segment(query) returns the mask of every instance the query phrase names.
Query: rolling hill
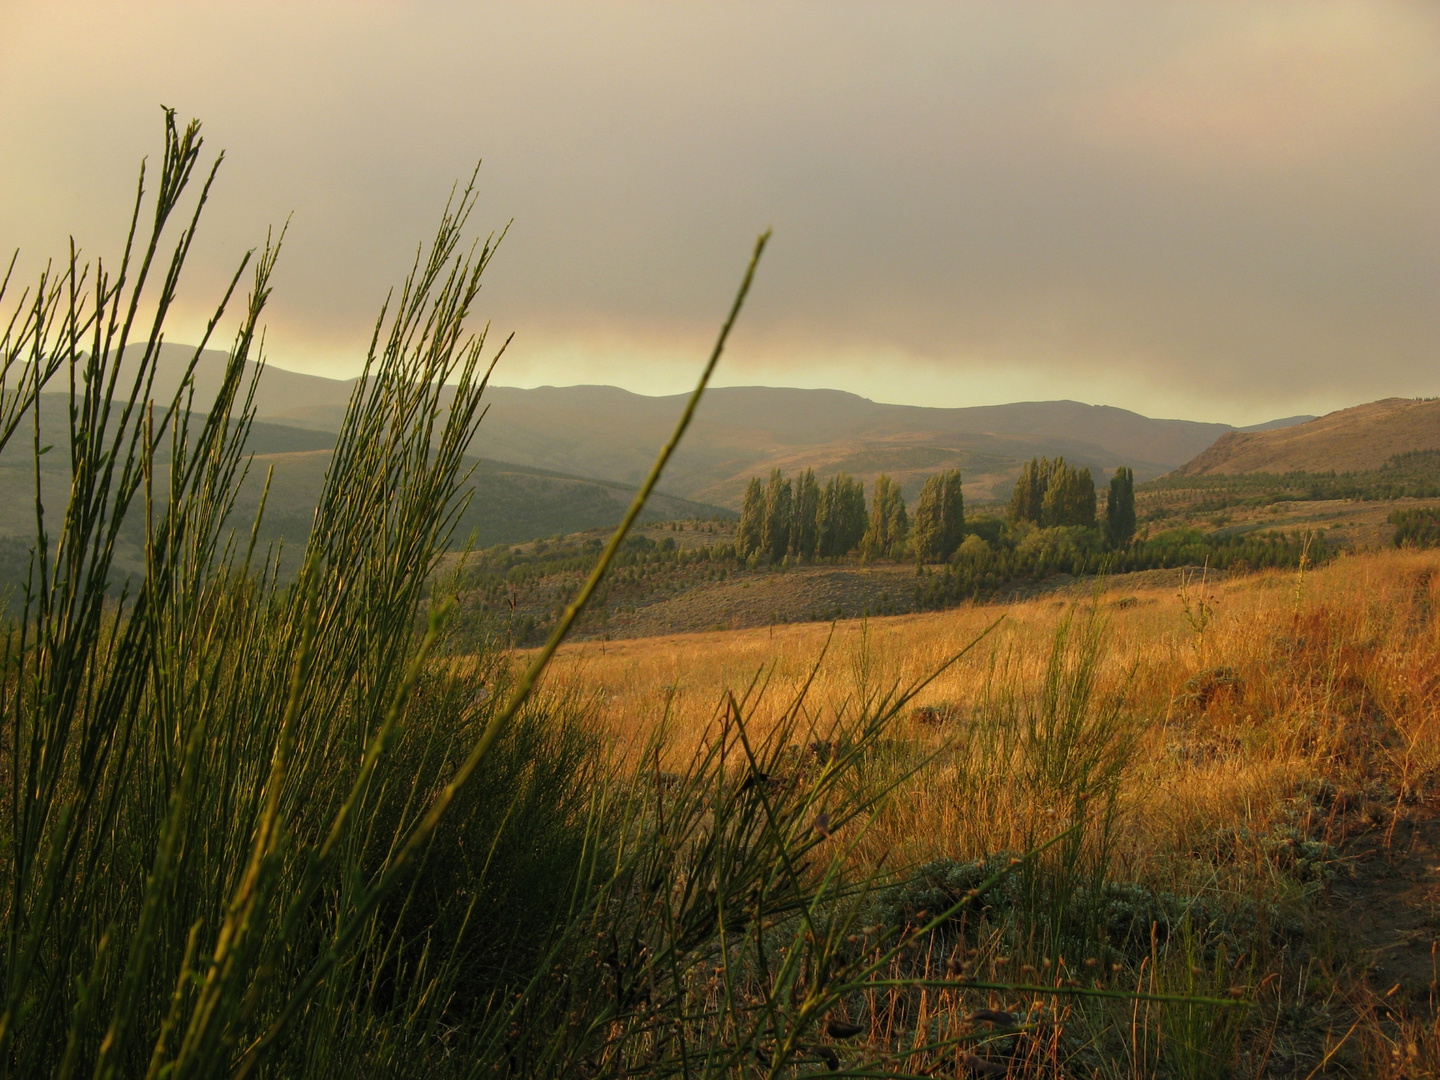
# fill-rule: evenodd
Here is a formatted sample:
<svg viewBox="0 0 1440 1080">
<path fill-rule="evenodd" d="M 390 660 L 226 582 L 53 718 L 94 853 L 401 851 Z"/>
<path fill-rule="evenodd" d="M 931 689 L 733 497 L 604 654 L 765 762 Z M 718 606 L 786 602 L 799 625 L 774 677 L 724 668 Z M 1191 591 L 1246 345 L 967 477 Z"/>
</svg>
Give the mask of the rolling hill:
<svg viewBox="0 0 1440 1080">
<path fill-rule="evenodd" d="M 1174 472 L 1176 477 L 1264 473 L 1325 472 L 1355 473 L 1379 469 L 1397 455 L 1418 451 L 1440 451 L 1440 399 L 1388 398 L 1331 413 L 1301 424 L 1275 430 L 1227 432 L 1208 448 Z"/>
<path fill-rule="evenodd" d="M 471 458 L 470 501 L 456 528 L 457 541 L 485 547 L 616 525 L 634 496 L 634 486 L 481 458 Z M 265 541 L 284 539 L 287 550 L 296 551 L 308 532 L 335 441 L 331 432 L 258 421 L 252 427 L 248 445 L 253 457 L 236 502 L 231 524 L 246 533 L 255 516 L 267 471 L 275 469 L 260 536 Z M 24 578 L 35 531 L 35 477 L 33 442 L 22 433 L 0 455 L 0 591 Z M 54 446 L 40 457 L 39 477 L 52 540 L 71 479 L 66 452 L 66 396 L 46 393 L 41 402 L 41 444 Z M 647 520 L 725 516 L 724 509 L 663 494 L 653 496 L 642 518 Z M 137 508 L 118 537 L 118 565 L 126 571 L 141 566 L 144 526 Z M 166 453 L 157 459 L 156 493 L 164 493 Z"/>
<path fill-rule="evenodd" d="M 462 543 L 473 537 L 474 546 L 486 547 L 499 543 L 514 543 L 616 525 L 636 493 L 633 486 L 556 473 L 483 458 L 472 460 L 468 488 L 472 497 L 457 526 L 455 536 Z M 267 471 L 273 466 L 276 472 L 267 504 L 263 536 L 293 538 L 306 536 L 332 452 L 326 449 L 281 453 L 256 453 L 237 502 L 235 517 L 247 522 L 253 518 Z M 724 509 L 657 493 L 647 505 L 641 520 L 705 518 L 727 514 Z"/>
<path fill-rule="evenodd" d="M 1223 424 L 1149 418 L 1124 409 L 1057 401 L 946 409 L 882 404 L 843 391 L 726 386 L 709 391 L 663 482 L 669 494 L 736 509 L 748 478 L 777 467 L 790 472 L 810 467 L 822 475 L 844 470 L 868 482 L 882 471 L 894 476 L 913 500 L 928 473 L 955 466 L 963 470 L 967 497 L 983 500 L 1005 497 L 1023 462 L 1036 455 L 1062 455 L 1102 476 L 1122 464 L 1130 465 L 1142 481 L 1171 471 L 1235 429 Z M 640 482 L 683 405 L 682 395 L 651 397 L 608 386 L 517 388 L 496 386 L 487 391 L 489 409 L 473 446 L 479 455 L 528 468 L 634 486 Z M 269 423 L 323 431 L 337 430 L 354 380 L 334 380 L 268 368 L 255 398 L 258 416 Z M 189 352 L 181 346 L 166 346 L 157 389 L 173 385 Z M 221 354 L 207 354 L 198 370 L 198 396 L 202 399 L 218 380 Z M 1292 417 L 1260 427 L 1284 426 L 1312 418 Z"/>
</svg>

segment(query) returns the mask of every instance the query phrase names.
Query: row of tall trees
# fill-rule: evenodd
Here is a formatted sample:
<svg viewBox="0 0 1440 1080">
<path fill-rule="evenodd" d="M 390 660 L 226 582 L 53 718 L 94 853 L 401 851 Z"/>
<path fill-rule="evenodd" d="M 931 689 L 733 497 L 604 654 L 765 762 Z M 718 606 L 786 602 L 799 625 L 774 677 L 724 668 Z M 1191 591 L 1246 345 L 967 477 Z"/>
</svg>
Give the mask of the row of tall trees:
<svg viewBox="0 0 1440 1080">
<path fill-rule="evenodd" d="M 868 558 L 914 558 L 928 562 L 949 560 L 965 537 L 965 521 L 961 474 L 957 468 L 927 477 L 911 517 L 898 482 L 883 474 L 877 476 L 868 506 L 862 482 L 844 473 L 831 477 L 822 488 L 809 468 L 792 479 L 773 468 L 767 482 L 753 476 L 746 487 L 736 538 L 736 551 L 743 559 L 758 553 L 778 562 L 788 555 L 805 559 L 842 556 L 858 550 Z M 1097 492 L 1090 469 L 1073 467 L 1064 460 L 1039 457 L 1025 464 L 1012 494 L 1008 511 L 1012 523 L 1028 522 L 1042 527 L 1073 526 L 1097 528 Z M 1113 547 L 1125 547 L 1136 531 L 1133 472 L 1122 465 L 1111 479 L 1104 524 L 1105 540 Z"/>
<path fill-rule="evenodd" d="M 841 556 L 859 550 L 869 557 L 901 558 L 911 553 L 922 559 L 947 559 L 963 540 L 964 514 L 959 469 L 931 476 L 925 481 L 912 523 L 898 482 L 883 474 L 877 477 L 868 509 L 863 483 L 844 473 L 831 477 L 822 488 L 809 468 L 792 480 L 774 468 L 767 482 L 753 476 L 747 485 L 736 535 L 736 549 L 742 558 L 760 552 L 776 562 L 788 555 L 804 558 Z"/>
<path fill-rule="evenodd" d="M 1024 466 L 1013 491 L 1009 506 L 1009 515 L 1012 522 L 1028 522 L 1042 527 L 1065 526 L 1095 527 L 1097 503 L 1095 485 L 1089 468 L 1076 469 L 1059 456 L 1053 460 L 1042 457 L 1033 459 Z"/>
<path fill-rule="evenodd" d="M 1120 466 L 1111 479 L 1106 511 L 1106 538 L 1111 547 L 1124 547 L 1130 543 L 1136 531 L 1136 520 L 1133 471 L 1128 467 Z"/>
<path fill-rule="evenodd" d="M 1011 522 L 1029 522 L 1043 527 L 1062 526 L 1097 527 L 1097 502 L 1095 485 L 1089 468 L 1074 469 L 1061 456 L 1053 460 L 1042 457 L 1033 459 L 1024 466 L 1013 491 L 1009 507 Z M 1136 522 L 1133 470 L 1121 465 L 1111 478 L 1104 525 L 1105 539 L 1111 547 L 1125 547 L 1134 538 Z"/>
<path fill-rule="evenodd" d="M 876 477 L 869 519 L 869 526 L 861 544 L 863 553 L 869 558 L 882 557 L 898 558 L 902 556 L 909 529 L 908 514 L 899 484 L 886 475 L 882 474 Z"/>
<path fill-rule="evenodd" d="M 864 537 L 868 521 L 863 482 L 843 473 L 831 478 L 822 491 L 817 512 L 817 532 L 816 553 L 823 557 L 833 557 L 845 554 L 855 549 Z"/>
<path fill-rule="evenodd" d="M 953 469 L 927 477 L 919 496 L 914 517 L 913 544 L 917 557 L 929 561 L 949 559 L 963 541 L 965 523 L 960 470 Z"/>
<path fill-rule="evenodd" d="M 753 476 L 747 485 L 735 543 L 741 558 L 760 552 L 776 562 L 788 555 L 806 558 L 847 554 L 858 546 L 866 532 L 867 516 L 863 484 L 844 473 L 831 477 L 822 490 L 810 468 L 792 480 L 774 468 L 767 483 Z"/>
</svg>

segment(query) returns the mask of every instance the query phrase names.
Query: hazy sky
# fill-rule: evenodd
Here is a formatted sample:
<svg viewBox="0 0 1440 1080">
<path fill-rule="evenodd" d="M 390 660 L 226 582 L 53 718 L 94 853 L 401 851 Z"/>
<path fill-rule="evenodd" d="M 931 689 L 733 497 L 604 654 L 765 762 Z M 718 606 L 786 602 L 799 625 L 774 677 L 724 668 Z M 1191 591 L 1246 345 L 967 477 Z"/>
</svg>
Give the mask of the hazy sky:
<svg viewBox="0 0 1440 1080">
<path fill-rule="evenodd" d="M 479 314 L 518 336 L 498 381 L 518 385 L 606 382 L 649 393 L 677 392 L 692 382 L 760 228 L 776 234 L 720 381 L 847 388 L 882 401 L 951 405 L 1066 397 L 1162 415 L 1245 423 L 1393 395 L 1440 395 L 1440 4 L 1424 3 L 1020 3 L 274 3 L 0 2 L 0 249 L 17 248 L 30 275 L 72 235 L 91 253 L 117 254 L 140 156 L 159 150 L 161 102 L 204 120 L 208 148 L 228 151 L 172 339 L 192 329 L 236 256 L 294 211 L 269 318 L 271 360 L 292 369 L 350 375 L 387 288 L 402 278 L 417 242 L 430 235 L 451 184 L 483 157 L 478 227 L 515 223 L 492 267 Z"/>
</svg>

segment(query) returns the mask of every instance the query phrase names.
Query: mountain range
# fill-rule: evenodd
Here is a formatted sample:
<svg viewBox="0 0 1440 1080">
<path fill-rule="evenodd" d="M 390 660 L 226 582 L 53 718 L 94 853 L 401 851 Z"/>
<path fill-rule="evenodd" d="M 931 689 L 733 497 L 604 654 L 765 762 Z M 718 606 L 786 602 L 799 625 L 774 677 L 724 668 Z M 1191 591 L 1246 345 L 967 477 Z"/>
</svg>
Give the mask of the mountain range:
<svg viewBox="0 0 1440 1080">
<path fill-rule="evenodd" d="M 845 470 L 868 483 L 883 471 L 899 481 L 907 498 L 914 498 L 928 473 L 954 467 L 962 469 L 967 499 L 983 501 L 1004 497 L 1024 461 L 1036 455 L 1059 456 L 1091 469 L 1101 481 L 1118 465 L 1129 465 L 1140 481 L 1177 469 L 1227 434 L 1281 428 L 1315 419 L 1309 416 L 1289 417 L 1242 430 L 1224 424 L 1150 418 L 1128 410 L 1061 400 L 963 408 L 936 408 L 883 404 L 844 391 L 758 387 L 722 387 L 709 390 L 661 485 L 668 495 L 737 510 L 747 480 L 777 467 L 789 473 L 811 467 L 821 476 Z M 650 397 L 611 386 L 517 388 L 494 386 L 487 391 L 488 410 L 472 446 L 475 453 L 488 460 L 570 477 L 633 486 L 641 481 L 683 406 L 684 395 Z M 261 378 L 255 401 L 259 420 L 326 433 L 338 430 L 354 380 L 336 380 L 270 367 Z M 190 350 L 166 345 L 156 387 L 158 394 L 174 386 Z M 207 352 L 197 370 L 197 400 L 203 400 L 218 382 L 223 355 Z"/>
<path fill-rule="evenodd" d="M 456 537 L 483 547 L 615 525 L 635 495 L 634 485 L 569 475 L 512 463 L 472 457 L 467 463 L 470 501 L 458 523 Z M 31 436 L 29 416 L 0 456 L 0 607 L 7 588 L 23 581 L 36 528 L 35 488 L 38 479 L 52 540 L 71 480 L 68 441 L 68 399 L 61 393 L 41 394 L 39 431 Z M 268 472 L 275 469 L 260 535 L 264 541 L 285 537 L 291 549 L 307 534 L 336 440 L 334 431 L 256 420 L 249 433 L 250 464 L 237 496 L 231 524 L 246 532 L 254 519 Z M 720 508 L 656 492 L 642 516 L 650 521 L 723 515 Z M 126 571 L 140 567 L 143 538 L 142 514 L 132 514 L 118 536 L 118 564 Z M 155 490 L 162 499 L 167 486 L 168 444 L 162 444 L 156 458 Z M 36 436 L 46 451 L 36 461 L 34 450 Z M 204 400 L 206 387 L 202 386 L 196 400 Z M 165 388 L 156 386 L 156 396 L 163 397 Z"/>
<path fill-rule="evenodd" d="M 1385 399 L 1318 417 L 1288 417 L 1250 428 L 1148 417 L 1118 408 L 1060 400 L 962 408 L 930 408 L 882 404 L 842 391 L 752 387 L 710 389 L 644 516 L 652 521 L 734 515 L 748 479 L 779 467 L 789 475 L 810 467 L 822 478 L 844 470 L 869 484 L 883 471 L 899 481 L 907 500 L 914 500 L 926 475 L 958 466 L 970 505 L 1006 498 L 1023 462 L 1036 455 L 1059 456 L 1092 469 L 1100 485 L 1116 466 L 1129 465 L 1140 481 L 1162 475 L 1359 471 L 1379 468 L 1399 453 L 1440 450 L 1440 400 Z M 487 409 L 471 448 L 470 501 L 456 534 L 484 547 L 614 526 L 683 408 L 684 395 L 650 397 L 610 386 L 488 388 Z M 258 381 L 249 447 L 253 458 L 236 503 L 234 523 L 248 531 L 269 469 L 275 472 L 260 536 L 286 540 L 290 560 L 308 528 L 355 380 L 336 380 L 269 367 Z M 0 590 L 24 580 L 35 523 L 36 465 L 29 436 L 17 438 L 0 456 Z M 38 476 L 52 523 L 69 484 L 64 394 L 42 395 L 40 444 L 57 448 L 39 459 Z M 177 389 L 192 349 L 164 346 L 152 394 L 163 401 Z M 196 403 L 212 400 L 223 370 L 224 354 L 207 351 L 196 368 Z M 119 536 L 121 569 L 140 568 L 144 528 L 138 517 Z M 157 459 L 156 490 L 163 492 L 165 461 Z"/>
</svg>

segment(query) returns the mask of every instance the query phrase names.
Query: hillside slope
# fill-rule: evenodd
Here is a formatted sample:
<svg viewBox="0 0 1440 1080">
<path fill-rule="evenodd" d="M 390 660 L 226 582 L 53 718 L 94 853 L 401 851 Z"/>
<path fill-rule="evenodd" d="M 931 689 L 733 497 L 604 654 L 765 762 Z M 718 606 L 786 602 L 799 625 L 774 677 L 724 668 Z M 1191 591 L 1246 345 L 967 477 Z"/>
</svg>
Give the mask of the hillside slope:
<svg viewBox="0 0 1440 1080">
<path fill-rule="evenodd" d="M 1098 471 L 1130 463 L 1143 478 L 1163 473 L 1229 430 L 1225 425 L 1152 420 L 1124 410 L 1065 401 L 947 409 L 880 404 L 842 391 L 754 387 L 722 387 L 709 391 L 665 481 L 677 494 L 737 507 L 747 479 L 777 466 L 789 472 L 810 467 L 823 474 L 844 470 L 868 481 L 881 471 L 892 474 L 912 498 L 928 473 L 953 466 L 963 469 L 970 498 L 994 498 L 1009 486 L 1023 461 L 1035 455 L 1061 455 Z M 649 398 L 610 386 L 521 389 L 497 387 L 477 444 L 489 453 L 554 468 L 636 482 L 684 401 L 679 396 Z"/>
<path fill-rule="evenodd" d="M 457 543 L 473 537 L 476 546 L 510 543 L 616 525 L 635 494 L 633 485 L 573 476 L 486 458 L 470 459 L 469 503 L 456 528 Z M 252 428 L 247 446 L 253 457 L 236 502 L 232 523 L 244 533 L 253 521 L 267 473 L 275 469 L 260 536 L 267 541 L 284 538 L 287 549 L 295 551 L 308 533 L 335 442 L 333 433 L 259 421 Z M 0 455 L 0 590 L 23 571 L 35 530 L 35 471 L 32 439 L 16 438 Z M 40 458 L 39 478 L 52 537 L 71 478 L 67 446 L 66 397 L 45 393 L 41 403 L 40 443 L 55 447 Z M 721 508 L 656 493 L 647 506 L 644 519 L 708 518 L 726 513 Z M 140 565 L 144 516 L 138 506 L 119 537 L 120 567 L 132 570 Z M 165 492 L 168 444 L 157 457 L 156 492 Z"/>
<path fill-rule="evenodd" d="M 1035 455 L 1064 456 L 1102 476 L 1120 464 L 1130 465 L 1142 481 L 1180 466 L 1233 429 L 1224 424 L 1152 419 L 1124 409 L 1061 400 L 965 408 L 931 408 L 882 404 L 843 391 L 726 386 L 709 391 L 663 482 L 667 491 L 686 498 L 736 508 L 748 478 L 777 467 L 789 472 L 812 467 L 822 475 L 844 470 L 868 482 L 882 471 L 894 476 L 913 500 L 928 473 L 955 466 L 963 470 L 969 499 L 1003 498 L 1024 461 Z M 649 397 L 606 385 L 526 388 L 492 387 L 487 394 L 489 410 L 474 443 L 479 455 L 565 474 L 638 485 L 683 406 L 683 396 Z M 353 382 L 319 378 L 271 368 L 261 381 L 255 402 L 260 419 L 331 432 L 339 425 Z M 173 385 L 189 353 L 180 346 L 166 346 L 160 385 Z M 198 372 L 201 397 L 218 378 L 219 354 L 207 354 Z M 1288 418 L 1266 427 L 1309 418 Z"/>
<path fill-rule="evenodd" d="M 1316 472 L 1355 472 L 1378 469 L 1398 453 L 1440 450 L 1440 400 L 1389 398 L 1334 412 L 1298 425 L 1272 430 L 1226 433 L 1210 447 L 1174 472 L 1178 476 L 1257 473 Z"/>
<path fill-rule="evenodd" d="M 471 539 L 478 548 L 616 526 L 636 493 L 629 485 L 559 474 L 488 459 L 470 460 L 470 502 L 454 530 L 457 544 Z M 289 543 L 308 534 L 310 522 L 331 458 L 330 449 L 255 455 L 237 502 L 235 517 L 242 522 L 252 520 L 268 469 L 275 469 L 262 535 L 272 539 L 283 535 Z M 705 518 L 724 513 L 723 509 L 657 493 L 647 504 L 641 520 Z"/>
</svg>

